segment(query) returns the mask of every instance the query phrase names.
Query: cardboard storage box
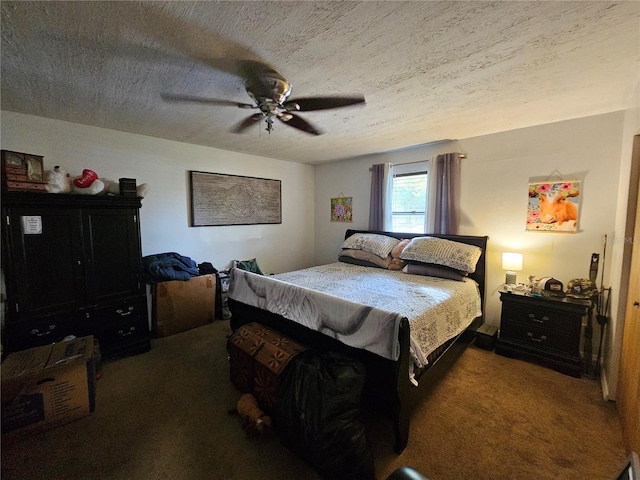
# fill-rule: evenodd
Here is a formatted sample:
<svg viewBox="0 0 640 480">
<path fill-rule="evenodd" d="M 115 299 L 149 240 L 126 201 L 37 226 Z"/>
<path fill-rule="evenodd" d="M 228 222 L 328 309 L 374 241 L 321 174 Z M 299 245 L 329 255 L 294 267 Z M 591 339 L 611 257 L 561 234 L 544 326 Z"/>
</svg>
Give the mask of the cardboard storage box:
<svg viewBox="0 0 640 480">
<path fill-rule="evenodd" d="M 212 274 L 193 277 L 187 281 L 173 281 L 158 283 L 153 294 L 153 329 L 155 337 L 162 337 L 174 334 L 213 322 L 214 318 L 215 304 L 216 277 Z"/>
<path fill-rule="evenodd" d="M 96 381 L 94 355 L 94 340 L 91 335 L 9 354 L 2 364 L 1 372 L 2 442 L 12 441 L 46 429 L 51 428 L 88 415 L 95 410 L 95 385 Z"/>
</svg>

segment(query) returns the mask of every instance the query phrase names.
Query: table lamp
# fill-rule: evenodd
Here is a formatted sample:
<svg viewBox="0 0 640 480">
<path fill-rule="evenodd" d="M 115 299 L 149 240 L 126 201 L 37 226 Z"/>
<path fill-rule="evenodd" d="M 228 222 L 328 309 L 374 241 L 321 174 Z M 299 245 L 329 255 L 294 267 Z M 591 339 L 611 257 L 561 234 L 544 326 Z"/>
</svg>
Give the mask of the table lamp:
<svg viewBox="0 0 640 480">
<path fill-rule="evenodd" d="M 523 255 L 519 253 L 504 252 L 502 255 L 502 269 L 507 271 L 506 273 L 505 284 L 510 285 L 516 285 L 516 271 L 521 271 L 523 268 Z"/>
</svg>

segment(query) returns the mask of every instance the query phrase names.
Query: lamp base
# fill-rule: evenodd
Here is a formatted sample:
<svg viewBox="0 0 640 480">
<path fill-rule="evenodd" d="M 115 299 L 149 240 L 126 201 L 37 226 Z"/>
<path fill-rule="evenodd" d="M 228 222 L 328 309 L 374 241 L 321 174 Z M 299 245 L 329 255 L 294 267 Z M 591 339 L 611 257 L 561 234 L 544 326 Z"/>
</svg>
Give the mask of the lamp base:
<svg viewBox="0 0 640 480">
<path fill-rule="evenodd" d="M 515 285 L 517 277 L 515 272 L 509 271 L 506 272 L 505 284 L 510 285 Z"/>
</svg>

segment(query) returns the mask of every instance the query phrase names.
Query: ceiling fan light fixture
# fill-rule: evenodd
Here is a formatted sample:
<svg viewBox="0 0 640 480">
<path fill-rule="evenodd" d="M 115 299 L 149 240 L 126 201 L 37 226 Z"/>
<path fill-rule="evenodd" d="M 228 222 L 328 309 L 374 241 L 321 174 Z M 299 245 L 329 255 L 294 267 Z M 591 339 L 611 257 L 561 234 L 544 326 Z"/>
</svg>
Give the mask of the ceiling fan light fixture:
<svg viewBox="0 0 640 480">
<path fill-rule="evenodd" d="M 289 113 L 283 113 L 279 116 L 281 120 L 286 122 L 292 119 L 293 117 L 293 115 Z"/>
<path fill-rule="evenodd" d="M 291 110 L 298 111 L 301 109 L 301 108 L 299 104 L 295 102 L 288 102 L 285 104 L 285 108 L 289 111 L 293 111 Z"/>
</svg>

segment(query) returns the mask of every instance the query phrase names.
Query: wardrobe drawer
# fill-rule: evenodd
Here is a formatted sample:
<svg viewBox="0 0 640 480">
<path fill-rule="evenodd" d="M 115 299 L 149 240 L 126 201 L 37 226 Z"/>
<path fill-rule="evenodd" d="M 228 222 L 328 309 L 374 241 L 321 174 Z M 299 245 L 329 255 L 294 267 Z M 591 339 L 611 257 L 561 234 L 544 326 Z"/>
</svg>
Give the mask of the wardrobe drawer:
<svg viewBox="0 0 640 480">
<path fill-rule="evenodd" d="M 86 329 L 84 329 L 78 313 L 66 313 L 31 319 L 27 321 L 11 322 L 10 328 L 6 328 L 4 341 L 7 352 L 17 351 L 61 341 L 66 336 L 73 335 L 78 337 L 86 335 Z"/>
<path fill-rule="evenodd" d="M 102 353 L 108 355 L 136 344 L 149 342 L 150 336 L 145 296 L 96 309 L 94 313 L 94 328 L 100 343 Z"/>
<path fill-rule="evenodd" d="M 110 322 L 102 326 L 99 337 L 101 348 L 104 354 L 108 355 L 130 346 L 140 343 L 149 341 L 150 335 L 147 318 L 139 317 L 132 317 Z"/>
</svg>

